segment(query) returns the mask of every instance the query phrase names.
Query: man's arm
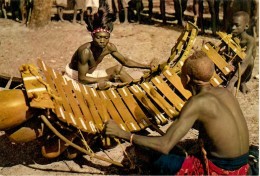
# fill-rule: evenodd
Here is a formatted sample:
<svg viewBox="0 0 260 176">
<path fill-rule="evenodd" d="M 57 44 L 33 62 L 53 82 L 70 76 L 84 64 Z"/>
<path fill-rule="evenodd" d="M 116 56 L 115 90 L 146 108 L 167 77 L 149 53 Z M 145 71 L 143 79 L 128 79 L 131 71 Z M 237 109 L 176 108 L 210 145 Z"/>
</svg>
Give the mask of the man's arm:
<svg viewBox="0 0 260 176">
<path fill-rule="evenodd" d="M 79 52 L 78 67 L 78 79 L 80 83 L 85 84 L 91 84 L 110 80 L 112 76 L 111 75 L 109 76 L 97 78 L 90 77 L 86 76 L 89 70 L 89 66 L 88 62 L 91 57 L 92 57 L 90 52 L 89 49 L 84 49 L 84 50 Z"/>
<path fill-rule="evenodd" d="M 194 100 L 196 99 L 191 98 L 185 105 L 181 111 L 179 119 L 176 120 L 169 128 L 164 136 L 156 137 L 151 137 L 138 135 L 134 135 L 132 139 L 132 141 L 136 144 L 147 147 L 165 154 L 168 154 L 172 149 L 188 132 L 192 127 L 196 120 L 198 120 L 199 116 L 199 108 L 197 104 Z M 130 140 L 131 134 L 132 133 L 122 130 L 114 121 L 110 121 L 105 125 L 106 134 L 112 136 L 121 138 L 126 140 Z"/>
<path fill-rule="evenodd" d="M 112 51 L 111 54 L 114 58 L 124 66 L 131 68 L 135 68 L 150 69 L 150 64 L 144 64 L 136 62 L 124 56 L 120 53 L 118 51 L 115 45 L 111 43 L 110 44 L 110 48 L 108 48 Z"/>
</svg>

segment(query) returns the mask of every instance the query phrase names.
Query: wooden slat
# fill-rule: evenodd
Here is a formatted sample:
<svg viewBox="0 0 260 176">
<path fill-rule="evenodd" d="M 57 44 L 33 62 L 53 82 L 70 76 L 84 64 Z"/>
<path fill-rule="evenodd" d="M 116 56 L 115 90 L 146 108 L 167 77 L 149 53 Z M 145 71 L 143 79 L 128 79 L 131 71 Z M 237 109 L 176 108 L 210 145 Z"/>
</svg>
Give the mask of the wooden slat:
<svg viewBox="0 0 260 176">
<path fill-rule="evenodd" d="M 41 70 L 44 74 L 47 82 L 51 88 L 53 92 L 55 95 L 56 96 L 61 98 L 58 93 L 56 87 L 52 78 L 50 74 L 48 73 L 51 72 L 51 69 L 48 67 L 46 65 L 42 60 L 38 60 L 37 62 L 39 67 L 40 67 Z M 66 122 L 66 119 L 64 114 L 64 110 L 61 104 L 59 103 L 61 102 L 56 102 L 54 99 L 54 108 L 55 108 L 54 110 L 57 116 L 61 121 Z"/>
<path fill-rule="evenodd" d="M 154 88 L 151 83 L 145 82 L 141 84 L 140 85 L 151 98 L 156 102 L 158 106 L 160 106 L 165 113 L 171 118 L 172 118 L 177 115 L 178 115 L 178 113 L 173 106 L 170 105 L 165 99 L 165 98 L 160 95 Z"/>
<path fill-rule="evenodd" d="M 58 91 L 59 96 L 62 98 L 62 107 L 64 108 L 59 108 L 59 112 L 60 111 L 62 115 L 62 119 L 60 120 L 64 121 L 64 116 L 66 120 L 65 121 L 69 124 L 73 124 L 73 122 L 70 116 L 71 113 L 72 115 L 72 110 L 67 99 L 66 93 L 65 93 L 63 88 L 62 83 L 64 84 L 64 81 L 62 76 L 60 75 L 54 75 L 53 71 L 48 73 L 52 74 L 50 75 L 56 79 L 53 79 L 56 86 L 56 88 Z"/>
<path fill-rule="evenodd" d="M 154 114 L 154 118 L 155 118 L 157 124 L 164 124 L 168 121 L 167 120 L 164 116 L 150 100 L 145 94 L 145 92 L 137 85 L 132 85 L 134 86 L 130 86 L 129 89 L 139 101 L 141 103 L 146 107 L 148 111 L 150 111 Z"/>
<path fill-rule="evenodd" d="M 120 116 L 120 115 L 113 104 L 110 100 L 106 92 L 107 91 L 98 91 L 99 96 L 102 97 L 102 102 L 100 103 L 104 103 L 104 104 L 107 108 L 108 112 L 112 118 L 122 129 L 126 131 L 130 131 Z"/>
<path fill-rule="evenodd" d="M 186 99 L 187 100 L 192 96 L 191 92 L 184 88 L 182 84 L 181 79 L 172 69 L 168 70 L 165 70 L 163 73 L 163 74 L 169 81 Z"/>
<path fill-rule="evenodd" d="M 215 87 L 219 86 L 223 81 L 219 76 L 218 73 L 217 75 L 215 71 L 214 73 L 211 79 L 210 78 L 210 83 Z"/>
<path fill-rule="evenodd" d="M 144 113 L 142 109 L 141 109 L 131 93 L 126 87 L 124 87 L 117 89 L 117 90 L 125 103 L 128 107 L 133 116 L 138 124 L 141 128 L 142 130 L 151 124 L 149 120 Z"/>
<path fill-rule="evenodd" d="M 95 123 L 95 128 L 96 126 L 98 130 L 101 131 L 103 130 L 103 125 L 104 125 L 98 112 L 96 108 L 93 100 L 88 90 L 86 89 L 89 88 L 85 85 L 81 85 L 80 83 L 80 89 L 83 94 L 85 100 L 88 106 L 92 116 Z"/>
<path fill-rule="evenodd" d="M 141 128 L 139 126 L 136 122 L 134 118 L 129 111 L 127 107 L 124 103 L 121 98 L 118 94 L 114 89 L 107 89 L 106 92 L 110 99 L 113 103 L 119 113 L 121 117 L 124 121 L 126 125 L 130 130 L 131 131 L 140 131 Z"/>
<path fill-rule="evenodd" d="M 42 81 L 40 81 L 40 79 L 42 80 L 41 76 L 40 76 L 38 68 L 34 66 L 30 65 L 24 65 L 20 67 L 21 76 L 23 80 L 24 85 L 27 95 L 30 100 L 30 105 L 31 107 L 44 109 L 46 108 L 53 109 L 54 107 L 53 101 L 52 101 L 50 96 L 46 87 Z"/>
<path fill-rule="evenodd" d="M 95 89 L 90 87 L 86 87 L 92 98 L 96 108 L 97 108 L 97 110 L 103 122 L 107 122 L 110 118 L 110 116 L 107 111 L 107 109 L 104 105 L 104 104 L 101 103 L 102 101 L 100 97 L 99 96 L 99 95 Z"/>
<path fill-rule="evenodd" d="M 202 49 L 207 55 L 215 64 L 225 75 L 229 74 L 232 70 L 233 69 L 232 66 L 227 63 L 218 53 L 208 42 L 207 44 L 205 44 L 202 48 Z"/>
<path fill-rule="evenodd" d="M 82 95 L 81 90 L 79 84 L 75 81 L 72 82 L 72 83 L 74 87 L 74 92 L 76 96 L 76 98 L 78 102 L 79 107 L 83 115 L 82 119 L 80 119 L 81 122 L 83 126 L 85 125 L 84 129 L 86 129 L 86 131 L 93 134 L 97 132 L 96 128 L 95 128 L 93 119 L 86 103 L 84 100 L 83 93 Z"/>
<path fill-rule="evenodd" d="M 232 38 L 232 36 L 223 32 L 217 32 L 217 33 L 226 44 L 238 55 L 241 60 L 245 59 L 246 55 L 246 54 L 238 44 L 236 43 L 235 42 Z"/>
<path fill-rule="evenodd" d="M 160 76 L 158 76 L 152 79 L 151 80 L 162 93 L 163 94 L 167 97 L 170 102 L 180 111 L 184 105 L 185 102 L 178 96 L 174 93 L 172 89 L 164 82 Z"/>
<path fill-rule="evenodd" d="M 65 81 L 65 79 L 64 78 L 64 82 L 65 84 L 63 86 L 64 89 L 69 102 L 73 113 L 69 114 L 71 119 L 72 119 L 72 125 L 79 128 L 80 129 L 84 131 L 86 131 L 86 130 L 79 119 L 83 117 L 83 115 L 80 110 L 76 99 L 75 99 L 74 95 L 73 91 L 74 92 L 73 88 L 72 83 L 69 79 L 69 81 Z"/>
</svg>

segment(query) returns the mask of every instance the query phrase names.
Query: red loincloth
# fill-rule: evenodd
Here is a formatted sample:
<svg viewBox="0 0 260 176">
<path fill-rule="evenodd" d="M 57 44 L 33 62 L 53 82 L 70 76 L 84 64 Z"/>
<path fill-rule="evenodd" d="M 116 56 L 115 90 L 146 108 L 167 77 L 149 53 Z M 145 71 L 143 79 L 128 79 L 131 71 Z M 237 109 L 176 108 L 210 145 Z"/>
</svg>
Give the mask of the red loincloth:
<svg viewBox="0 0 260 176">
<path fill-rule="evenodd" d="M 247 164 L 243 166 L 236 170 L 230 171 L 222 169 L 213 164 L 210 160 L 206 160 L 208 161 L 208 174 L 204 169 L 205 164 L 203 163 L 197 158 L 193 156 L 188 156 L 183 163 L 181 168 L 177 174 L 175 175 L 247 175 L 248 169 L 249 169 L 249 165 Z"/>
</svg>

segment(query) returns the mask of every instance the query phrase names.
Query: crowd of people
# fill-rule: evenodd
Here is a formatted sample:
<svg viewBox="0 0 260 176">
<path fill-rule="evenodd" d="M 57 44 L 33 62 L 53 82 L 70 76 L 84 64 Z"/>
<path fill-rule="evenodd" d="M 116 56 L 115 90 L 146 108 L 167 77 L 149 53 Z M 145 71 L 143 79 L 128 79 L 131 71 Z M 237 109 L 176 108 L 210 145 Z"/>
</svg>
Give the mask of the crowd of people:
<svg viewBox="0 0 260 176">
<path fill-rule="evenodd" d="M 194 16 L 194 21 L 196 21 L 201 30 L 201 34 L 205 33 L 205 20 L 203 16 L 205 13 L 205 6 L 208 6 L 209 12 L 211 16 L 211 21 L 210 19 L 212 34 L 216 36 L 216 31 L 221 30 L 231 32 L 231 18 L 236 11 L 244 11 L 249 14 L 250 22 L 250 27 L 248 30 L 250 34 L 255 36 L 258 35 L 258 0 L 173 0 L 174 8 L 174 15 L 178 25 L 185 26 L 185 16 L 184 14 L 187 9 L 187 5 L 192 3 Z M 79 24 L 85 24 L 83 19 L 97 13 L 98 8 L 105 5 L 109 8 L 109 13 L 114 15 L 115 23 L 126 23 L 131 22 L 150 23 L 154 15 L 153 11 L 154 1 L 152 0 L 53 0 L 53 7 L 57 8 L 57 13 L 58 19 L 56 20 L 64 21 L 64 10 L 73 9 L 73 17 L 71 22 L 76 23 L 79 14 Z M 1 16 L 7 19 L 7 10 L 11 11 L 13 20 L 21 20 L 24 24 L 28 20 L 32 6 L 34 0 L 0 0 L 0 8 Z M 167 24 L 166 13 L 166 0 L 158 0 L 160 8 L 160 16 L 162 23 Z M 149 10 L 144 13 L 148 13 L 148 18 L 142 19 L 141 11 L 143 13 L 145 8 Z M 222 23 L 220 20 L 220 9 L 223 9 L 223 18 Z M 144 8 L 144 3 L 149 5 Z"/>
</svg>

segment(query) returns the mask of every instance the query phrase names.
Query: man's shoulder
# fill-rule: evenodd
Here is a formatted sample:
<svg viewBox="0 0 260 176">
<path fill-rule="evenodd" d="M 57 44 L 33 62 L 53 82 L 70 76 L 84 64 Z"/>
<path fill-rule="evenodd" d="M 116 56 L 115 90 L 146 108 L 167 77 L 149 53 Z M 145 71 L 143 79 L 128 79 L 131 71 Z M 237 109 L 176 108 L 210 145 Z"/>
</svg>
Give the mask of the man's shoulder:
<svg viewBox="0 0 260 176">
<path fill-rule="evenodd" d="M 91 44 L 92 43 L 88 42 L 83 44 L 76 50 L 80 51 L 84 51 L 82 50 L 89 49 L 90 48 Z"/>
<path fill-rule="evenodd" d="M 244 37 L 244 41 L 245 40 L 249 43 L 255 43 L 255 38 L 247 33 L 246 34 Z"/>
<path fill-rule="evenodd" d="M 202 104 L 203 106 L 208 105 L 211 103 L 215 103 L 214 102 L 219 100 L 220 99 L 222 98 L 220 97 L 225 97 L 227 98 L 232 95 L 230 93 L 227 89 L 218 87 L 213 87 L 208 91 L 202 92 L 193 97 L 195 99 L 192 101 L 196 101 L 197 104 Z"/>
</svg>

